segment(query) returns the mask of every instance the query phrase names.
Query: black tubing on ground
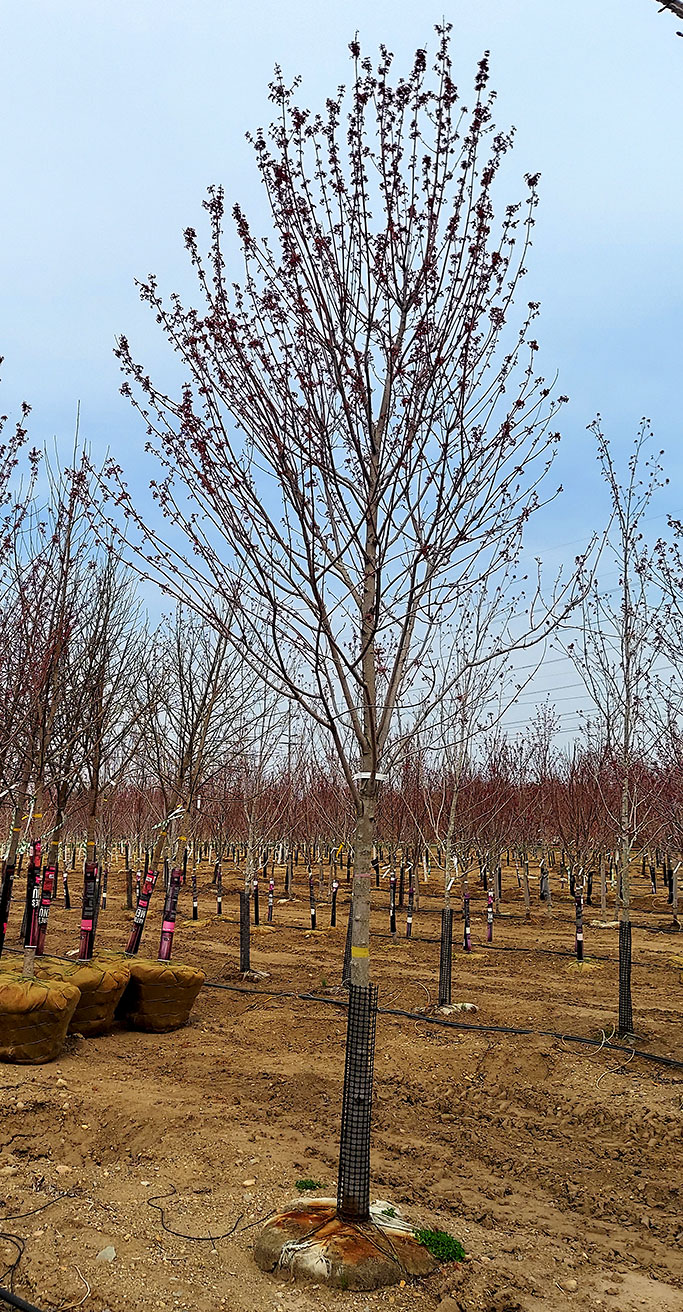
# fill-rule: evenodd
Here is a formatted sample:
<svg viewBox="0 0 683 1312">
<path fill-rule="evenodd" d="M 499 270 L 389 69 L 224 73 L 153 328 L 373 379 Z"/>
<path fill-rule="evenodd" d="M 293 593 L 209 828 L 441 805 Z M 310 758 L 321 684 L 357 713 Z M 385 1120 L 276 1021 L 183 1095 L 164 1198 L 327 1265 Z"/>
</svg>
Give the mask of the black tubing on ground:
<svg viewBox="0 0 683 1312">
<path fill-rule="evenodd" d="M 378 1014 L 390 1015 L 448 1028 L 477 1032 L 548 1037 L 598 1048 L 607 1051 L 631 1053 L 646 1060 L 675 1069 L 683 1070 L 683 1062 L 626 1045 L 560 1032 L 527 1028 L 479 1024 L 455 1021 L 400 1009 L 377 1007 Z M 252 988 L 209 981 L 205 981 L 204 988 L 208 988 L 278 997 L 294 998 L 299 1000 L 317 1002 L 343 1008 L 347 1008 L 347 1000 L 320 996 L 314 994 L 258 988 Z"/>
<path fill-rule="evenodd" d="M 501 943 L 499 939 L 494 946 L 484 942 L 478 942 L 474 947 L 474 951 L 482 950 L 494 952 L 511 952 L 557 956 L 570 960 L 575 960 L 575 952 L 565 949 L 552 949 L 535 946 L 527 947 Z M 680 968 L 667 961 L 632 961 L 631 966 L 636 968 L 677 970 Z M 591 951 L 584 956 L 584 962 L 603 961 L 617 963 L 620 957 Z M 273 921 L 274 928 L 306 932 L 311 933 L 308 925 L 282 921 Z M 440 944 L 442 938 L 413 934 L 410 941 L 414 943 Z M 393 934 L 372 930 L 371 939 L 388 939 L 395 941 L 397 937 Z M 650 933 L 668 933 L 668 930 L 634 924 L 633 928 L 638 928 Z M 2 954 L 23 956 L 24 949 L 5 946 Z M 52 953 L 46 953 L 51 959 L 73 963 L 75 958 Z M 225 925 L 239 925 L 239 921 L 224 915 L 223 920 Z M 183 922 L 178 922 L 181 928 Z"/>
<path fill-rule="evenodd" d="M 18 1309 L 22 1312 L 43 1312 L 43 1309 L 39 1309 L 33 1304 L 23 1299 L 0 1285 L 0 1303 L 4 1302 L 10 1306 Z"/>
</svg>

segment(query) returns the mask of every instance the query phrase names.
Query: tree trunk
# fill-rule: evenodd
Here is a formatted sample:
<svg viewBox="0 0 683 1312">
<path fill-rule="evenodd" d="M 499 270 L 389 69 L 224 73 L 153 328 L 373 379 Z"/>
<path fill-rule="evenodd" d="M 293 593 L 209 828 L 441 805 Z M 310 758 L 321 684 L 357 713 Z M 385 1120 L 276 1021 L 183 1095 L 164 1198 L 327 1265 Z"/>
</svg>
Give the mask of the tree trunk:
<svg viewBox="0 0 683 1312">
<path fill-rule="evenodd" d="M 373 876 L 372 867 L 372 854 L 375 831 L 376 797 L 376 784 L 371 781 L 361 780 L 361 803 L 356 822 L 354 874 L 353 878 L 352 895 L 351 984 L 366 988 L 370 981 L 369 961 L 371 892 Z"/>
<path fill-rule="evenodd" d="M 33 881 L 33 887 L 27 891 L 26 913 L 33 921 L 32 910 L 36 910 L 40 897 L 40 867 L 41 861 L 39 857 L 38 865 L 34 871 L 33 861 L 29 861 L 27 869 L 27 881 Z M 37 915 L 35 921 L 35 931 L 29 933 L 29 928 L 27 924 L 27 935 L 24 946 L 23 971 L 23 978 L 33 978 L 37 943 Z M 44 793 L 42 780 L 39 780 L 36 789 L 36 795 L 33 819 L 34 831 L 39 842 L 43 827 L 43 815 Z"/>
<path fill-rule="evenodd" d="M 374 780 L 360 779 L 360 806 L 357 813 L 354 872 L 351 914 L 351 950 L 350 977 L 337 1196 L 338 1213 L 344 1220 L 367 1221 L 369 1217 L 370 1195 L 370 1153 L 377 990 L 371 985 L 369 964 L 371 891 L 373 882 L 372 857 L 374 839 L 377 785 Z"/>
<path fill-rule="evenodd" d="M 619 962 L 619 1017 L 618 1032 L 621 1037 L 631 1034 L 633 1030 L 631 986 L 631 934 L 630 911 L 630 877 L 629 864 L 630 852 L 629 815 L 630 803 L 628 774 L 626 773 L 622 789 L 621 808 L 620 862 L 619 877 L 620 886 L 618 890 L 620 897 Z"/>
</svg>

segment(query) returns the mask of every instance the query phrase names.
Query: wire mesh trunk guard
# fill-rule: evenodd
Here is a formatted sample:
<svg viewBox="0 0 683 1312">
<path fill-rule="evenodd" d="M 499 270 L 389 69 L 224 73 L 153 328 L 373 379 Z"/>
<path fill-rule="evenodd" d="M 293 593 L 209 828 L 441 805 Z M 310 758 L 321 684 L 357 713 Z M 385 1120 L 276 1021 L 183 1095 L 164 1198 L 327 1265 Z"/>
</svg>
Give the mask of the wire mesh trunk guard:
<svg viewBox="0 0 683 1312">
<path fill-rule="evenodd" d="M 439 995 L 438 1000 L 439 1006 L 450 1005 L 451 1001 L 452 973 L 452 940 L 453 912 L 452 908 L 443 908 L 441 918 L 441 938 L 439 980 Z"/>
<path fill-rule="evenodd" d="M 351 984 L 349 988 L 348 1014 L 337 1196 L 338 1215 L 345 1220 L 366 1221 L 370 1214 L 370 1145 L 377 1002 L 377 987 L 371 984 L 365 987 Z"/>
<path fill-rule="evenodd" d="M 250 972 L 250 916 L 249 897 L 243 888 L 239 893 L 240 905 L 240 972 L 244 974 Z"/>
<path fill-rule="evenodd" d="M 619 1035 L 633 1034 L 632 1000 L 631 995 L 631 960 L 632 938 L 631 923 L 621 920 L 619 928 Z"/>
</svg>

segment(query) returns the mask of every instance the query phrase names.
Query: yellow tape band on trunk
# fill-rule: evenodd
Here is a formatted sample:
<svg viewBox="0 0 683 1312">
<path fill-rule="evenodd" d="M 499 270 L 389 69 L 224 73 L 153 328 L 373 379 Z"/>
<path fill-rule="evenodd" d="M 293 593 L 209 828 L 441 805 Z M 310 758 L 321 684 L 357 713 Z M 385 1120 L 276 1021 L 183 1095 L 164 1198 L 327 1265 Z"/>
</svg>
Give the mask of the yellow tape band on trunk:
<svg viewBox="0 0 683 1312">
<path fill-rule="evenodd" d="M 369 958 L 369 948 L 352 946 L 351 951 L 351 956 L 356 959 L 361 958 Z"/>
</svg>

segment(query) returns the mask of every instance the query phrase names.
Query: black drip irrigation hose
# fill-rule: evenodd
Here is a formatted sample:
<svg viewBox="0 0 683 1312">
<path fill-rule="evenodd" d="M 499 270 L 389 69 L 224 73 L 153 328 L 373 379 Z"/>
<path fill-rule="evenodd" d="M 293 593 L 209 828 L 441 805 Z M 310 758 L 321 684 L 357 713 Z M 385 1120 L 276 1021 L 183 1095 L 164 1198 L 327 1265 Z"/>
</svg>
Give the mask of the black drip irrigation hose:
<svg viewBox="0 0 683 1312">
<path fill-rule="evenodd" d="M 599 1040 L 555 1031 L 454 1021 L 441 1017 L 428 1016 L 423 1013 L 377 1006 L 378 1013 L 414 1020 L 442 1027 L 475 1032 L 544 1037 L 596 1047 L 603 1050 L 633 1054 L 649 1061 L 683 1071 L 683 1062 L 626 1045 L 612 1043 L 604 1039 Z M 205 981 L 204 988 L 212 988 L 240 993 L 292 998 L 335 1006 L 343 1009 L 347 1009 L 347 1000 L 306 993 L 257 988 L 210 981 Z"/>
<path fill-rule="evenodd" d="M 501 943 L 499 940 L 490 945 L 486 942 L 479 942 L 474 946 L 493 954 L 500 952 L 513 952 L 527 954 L 549 955 L 571 960 L 577 959 L 575 952 L 568 949 L 553 949 L 536 946 L 521 946 Z M 677 966 L 668 961 L 638 961 L 634 959 L 631 965 L 640 968 L 670 970 L 677 970 Z M 270 928 L 310 933 L 310 926 L 304 922 L 296 923 L 277 921 Z M 618 963 L 618 956 L 592 952 L 585 956 L 585 962 L 600 961 Z M 372 930 L 370 938 L 391 940 L 397 942 L 404 942 L 404 935 Z M 442 941 L 439 937 L 425 936 L 412 934 L 410 940 L 405 940 L 414 943 L 438 944 Z M 65 956 L 53 953 L 46 953 L 44 958 L 74 964 L 75 956 Z M 4 945 L 3 954 L 23 956 L 23 949 Z M 239 922 L 230 916 L 223 916 L 223 924 L 237 926 Z M 642 929 L 648 932 L 665 932 L 662 930 L 652 930 L 650 926 L 640 926 L 631 921 L 633 928 Z"/>
<path fill-rule="evenodd" d="M 503 944 L 498 941 L 490 946 L 485 942 L 476 944 L 477 948 L 481 948 L 493 953 L 500 951 L 531 953 L 559 956 L 568 959 L 575 959 L 575 952 L 567 949 L 550 949 L 533 946 L 529 947 Z M 410 940 L 404 940 L 404 935 L 371 930 L 371 939 L 388 939 L 397 942 L 406 941 L 420 943 L 438 944 L 442 941 L 439 937 L 425 936 L 412 934 Z M 311 933 L 310 926 L 304 922 L 294 923 L 277 920 L 269 927 L 273 930 L 282 929 Z M 651 969 L 679 969 L 668 962 L 642 962 L 633 960 L 631 965 Z M 595 960 L 618 962 L 619 957 L 605 954 L 591 953 L 584 958 L 588 961 Z M 664 932 L 651 930 L 651 926 L 643 926 L 631 921 L 633 928 L 646 930 L 650 932 Z M 231 917 L 223 917 L 225 924 L 238 925 L 237 920 Z M 24 949 L 6 949 L 20 954 Z M 524 917 L 510 918 L 524 923 Z M 570 925 L 572 921 L 567 916 L 566 923 Z M 416 912 L 416 918 L 421 914 Z"/>
<path fill-rule="evenodd" d="M 38 1308 L 33 1304 L 25 1300 L 4 1287 L 0 1286 L 0 1302 L 3 1302 L 14 1308 L 18 1309 L 22 1312 L 44 1312 L 44 1310 Z"/>
<path fill-rule="evenodd" d="M 557 924 L 565 922 L 572 923 L 574 913 L 571 908 L 559 905 L 558 901 L 553 901 L 553 920 Z M 502 910 L 497 913 L 496 919 L 501 918 L 516 923 L 534 924 L 524 912 Z M 642 908 L 630 908 L 634 914 L 639 915 L 667 917 L 672 914 L 670 908 Z M 416 911 L 416 915 L 440 915 L 443 907 L 421 906 Z M 472 915 L 478 914 L 486 919 L 486 906 L 478 904 L 472 907 Z M 389 906 L 381 906 L 373 905 L 372 910 L 387 915 L 389 914 Z M 600 908 L 592 904 L 586 908 L 591 914 L 602 913 Z M 542 905 L 535 909 L 540 914 L 547 918 L 544 906 Z M 606 908 L 605 915 L 609 915 L 611 910 L 617 916 L 618 908 Z M 650 928 L 644 925 L 639 926 L 636 922 L 631 921 L 635 928 Z M 517 903 L 503 903 L 503 906 L 508 905 L 517 906 Z M 421 893 L 421 898 L 425 895 Z"/>
<path fill-rule="evenodd" d="M 415 914 L 440 915 L 443 904 L 443 891 L 436 892 L 420 889 L 420 906 L 415 908 Z M 553 918 L 558 924 L 565 920 L 571 923 L 574 917 L 573 899 L 567 891 L 556 895 L 552 905 Z M 514 897 L 509 901 L 500 904 L 512 908 L 498 912 L 498 916 L 516 923 L 524 923 L 529 921 L 525 911 L 521 910 L 522 904 Z M 672 915 L 672 905 L 662 902 L 660 906 L 631 907 L 632 912 L 637 915 L 656 916 L 664 917 Z M 593 902 L 585 905 L 591 913 L 608 915 L 611 911 L 618 916 L 619 907 L 606 908 L 604 914 L 598 905 Z M 388 916 L 390 912 L 390 905 L 375 901 L 372 905 L 372 911 Z M 478 911 L 485 919 L 487 906 L 478 904 L 472 908 L 473 915 Z M 546 914 L 546 903 L 540 903 L 533 908 L 539 914 Z M 427 899 L 438 899 L 441 905 L 435 906 L 421 905 Z M 329 905 L 330 896 L 322 896 L 319 900 L 320 904 Z M 386 887 L 382 889 L 377 891 L 386 894 Z M 210 891 L 210 885 L 201 891 Z M 294 892 L 294 898 L 298 901 L 298 894 Z M 638 926 L 633 922 L 635 927 L 646 928 L 648 926 Z M 338 905 L 343 904 L 343 897 Z M 340 885 L 340 893 L 344 886 Z"/>
<path fill-rule="evenodd" d="M 493 954 L 499 951 L 515 952 L 527 954 L 539 954 L 557 956 L 570 960 L 576 960 L 576 951 L 565 949 L 551 949 L 533 946 L 531 947 L 503 944 L 498 941 L 490 946 L 486 941 L 472 945 L 478 950 L 479 948 Z M 641 962 L 633 960 L 632 965 L 641 967 L 677 970 L 679 967 L 667 962 Z M 605 954 L 590 953 L 583 959 L 587 962 L 597 960 L 618 963 L 619 957 Z M 415 942 L 437 944 L 441 942 L 441 938 L 411 935 L 411 940 Z M 400 940 L 403 936 L 380 932 L 371 931 L 371 939 L 396 939 Z M 299 926 L 283 925 L 284 928 L 297 928 Z M 635 925 L 635 928 L 648 928 Z"/>
<path fill-rule="evenodd" d="M 485 942 L 475 945 L 493 953 L 501 951 L 506 952 L 515 952 L 527 954 L 537 954 L 557 956 L 572 960 L 577 960 L 575 951 L 564 949 L 551 949 L 539 947 L 529 947 L 497 943 L 490 945 Z M 654 962 L 650 961 L 642 962 L 633 960 L 632 965 L 650 969 L 654 968 L 675 970 L 680 968 L 668 962 Z M 584 962 L 599 961 L 618 963 L 618 956 L 594 953 L 591 952 L 584 957 Z M 421 941 L 440 942 L 437 938 Z"/>
<path fill-rule="evenodd" d="M 671 908 L 635 908 L 635 915 L 657 916 L 668 921 L 665 925 L 653 925 L 631 920 L 632 927 L 649 933 L 663 933 L 678 932 L 678 927 L 673 918 L 669 919 Z M 540 922 L 529 919 L 526 914 L 513 911 L 501 910 L 496 914 L 496 919 L 535 928 Z M 573 925 L 575 914 L 572 909 L 560 907 L 554 902 L 552 923 L 557 927 Z M 420 906 L 414 908 L 414 918 L 418 919 L 424 915 L 440 915 L 443 907 Z M 310 932 L 310 925 L 303 923 L 298 925 L 274 919 L 273 924 L 287 929 L 303 929 Z M 389 917 L 391 908 L 387 905 L 375 903 L 370 907 L 373 914 Z M 482 922 L 486 922 L 486 907 L 478 905 L 472 907 L 472 918 L 479 917 Z M 439 943 L 440 938 L 411 936 L 415 941 Z M 401 938 L 401 934 L 373 933 L 373 937 Z M 600 913 L 600 908 L 592 905 L 587 909 L 593 914 Z M 547 919 L 543 907 L 537 907 L 538 913 L 544 914 L 544 924 Z M 319 901 L 319 905 L 330 906 L 329 899 Z M 225 917 L 226 923 L 236 923 L 232 917 Z M 618 916 L 618 908 L 611 908 L 614 915 Z M 349 904 L 350 898 L 348 902 L 340 901 L 339 907 Z M 592 922 L 587 920 L 587 926 L 591 927 Z M 610 915 L 609 907 L 604 914 Z"/>
</svg>

